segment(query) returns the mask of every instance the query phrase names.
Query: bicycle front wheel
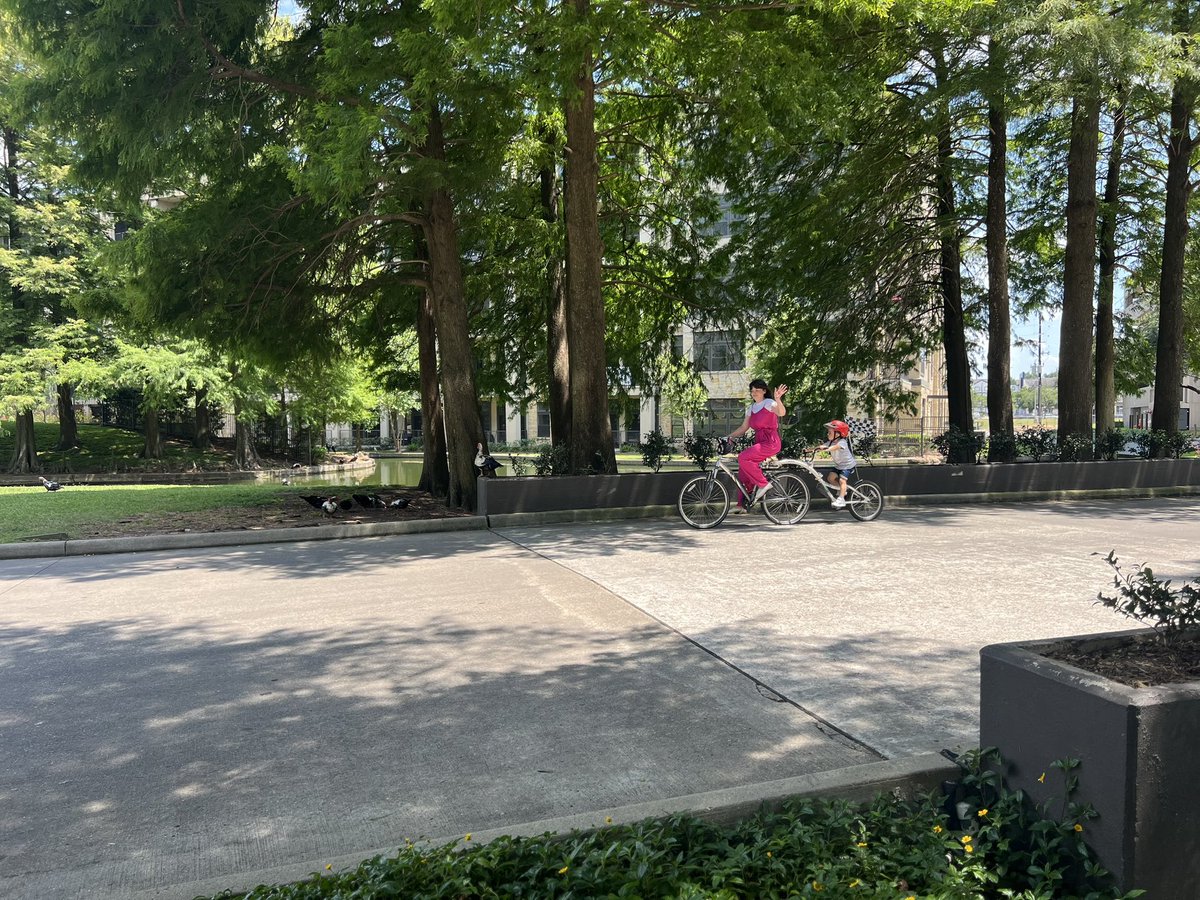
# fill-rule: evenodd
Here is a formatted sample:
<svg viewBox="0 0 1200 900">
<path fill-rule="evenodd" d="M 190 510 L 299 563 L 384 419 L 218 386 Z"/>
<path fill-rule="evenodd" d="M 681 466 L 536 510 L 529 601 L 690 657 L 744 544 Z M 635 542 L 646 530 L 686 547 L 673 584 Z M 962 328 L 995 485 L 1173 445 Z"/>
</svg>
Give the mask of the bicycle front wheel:
<svg viewBox="0 0 1200 900">
<path fill-rule="evenodd" d="M 883 509 L 884 501 L 882 492 L 878 485 L 868 481 L 862 481 L 852 487 L 852 494 L 849 498 L 849 510 L 852 516 L 861 521 L 871 521 L 879 517 Z"/>
<path fill-rule="evenodd" d="M 729 494 L 724 484 L 716 478 L 708 476 L 697 476 L 686 483 L 680 492 L 677 504 L 678 511 L 682 519 L 690 526 L 701 529 L 711 528 L 721 523 L 729 512 Z"/>
<path fill-rule="evenodd" d="M 765 514 L 769 520 L 777 524 L 791 525 L 800 522 L 807 513 L 810 503 L 810 493 L 803 479 L 798 475 L 791 473 L 782 473 L 772 478 L 771 489 L 763 498 L 762 503 Z"/>
</svg>

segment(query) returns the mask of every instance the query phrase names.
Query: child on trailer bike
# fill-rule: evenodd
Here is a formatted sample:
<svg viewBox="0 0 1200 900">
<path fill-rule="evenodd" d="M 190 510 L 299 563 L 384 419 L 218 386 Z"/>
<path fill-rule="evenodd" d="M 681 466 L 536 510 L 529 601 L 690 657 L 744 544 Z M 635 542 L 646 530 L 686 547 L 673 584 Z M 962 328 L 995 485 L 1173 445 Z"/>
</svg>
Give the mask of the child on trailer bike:
<svg viewBox="0 0 1200 900">
<path fill-rule="evenodd" d="M 754 434 L 754 443 L 739 454 L 739 479 L 742 483 L 745 496 L 752 497 L 751 503 L 757 503 L 771 486 L 761 469 L 762 462 L 777 454 L 782 447 L 778 429 L 780 418 L 787 413 L 781 398 L 788 392 L 788 386 L 780 384 L 773 392 L 763 379 L 755 379 L 749 383 L 752 402 L 748 409 L 744 422 L 728 436 L 727 441 L 731 442 L 753 428 Z M 739 495 L 736 513 L 744 513 L 747 509 L 744 496 Z"/>
<path fill-rule="evenodd" d="M 839 487 L 839 496 L 831 502 L 831 507 L 839 509 L 846 507 L 845 497 L 849 478 L 853 475 L 857 465 L 850 442 L 850 427 L 845 421 L 833 420 L 826 423 L 826 441 L 815 448 L 819 452 L 827 452 L 831 455 L 834 468 L 828 474 L 828 482 Z"/>
</svg>

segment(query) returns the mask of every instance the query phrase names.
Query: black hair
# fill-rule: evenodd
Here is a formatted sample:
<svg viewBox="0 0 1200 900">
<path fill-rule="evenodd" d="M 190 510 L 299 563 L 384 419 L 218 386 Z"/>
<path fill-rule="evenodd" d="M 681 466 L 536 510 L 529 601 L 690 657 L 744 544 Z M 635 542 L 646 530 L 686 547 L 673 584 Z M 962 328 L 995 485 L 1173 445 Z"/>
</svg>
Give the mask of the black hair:
<svg viewBox="0 0 1200 900">
<path fill-rule="evenodd" d="M 750 388 L 753 389 L 757 387 L 763 389 L 765 392 L 765 397 L 768 399 L 773 399 L 773 392 L 765 380 L 757 378 L 750 382 Z"/>
</svg>

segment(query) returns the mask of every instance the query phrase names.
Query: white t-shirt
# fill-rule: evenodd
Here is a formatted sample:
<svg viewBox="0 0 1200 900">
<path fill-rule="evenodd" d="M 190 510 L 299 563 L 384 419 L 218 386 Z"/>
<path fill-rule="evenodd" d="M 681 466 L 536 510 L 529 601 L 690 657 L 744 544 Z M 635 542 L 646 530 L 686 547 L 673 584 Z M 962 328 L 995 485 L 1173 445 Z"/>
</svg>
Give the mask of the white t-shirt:
<svg viewBox="0 0 1200 900">
<path fill-rule="evenodd" d="M 761 401 L 751 404 L 746 415 L 749 416 L 764 409 L 773 410 L 776 403 L 775 399 L 765 398 Z"/>
<path fill-rule="evenodd" d="M 839 437 L 824 446 L 830 450 L 834 466 L 843 471 L 856 468 L 857 463 L 846 438 Z"/>
</svg>

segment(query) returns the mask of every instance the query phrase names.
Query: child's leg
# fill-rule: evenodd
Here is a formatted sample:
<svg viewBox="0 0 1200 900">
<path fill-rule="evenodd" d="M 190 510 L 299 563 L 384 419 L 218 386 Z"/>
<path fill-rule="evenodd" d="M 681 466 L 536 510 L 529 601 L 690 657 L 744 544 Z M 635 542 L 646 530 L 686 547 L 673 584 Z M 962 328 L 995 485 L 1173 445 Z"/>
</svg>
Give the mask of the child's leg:
<svg viewBox="0 0 1200 900">
<path fill-rule="evenodd" d="M 847 491 L 848 479 L 844 476 L 840 476 L 838 480 L 839 482 L 839 498 L 844 499 Z"/>
</svg>

